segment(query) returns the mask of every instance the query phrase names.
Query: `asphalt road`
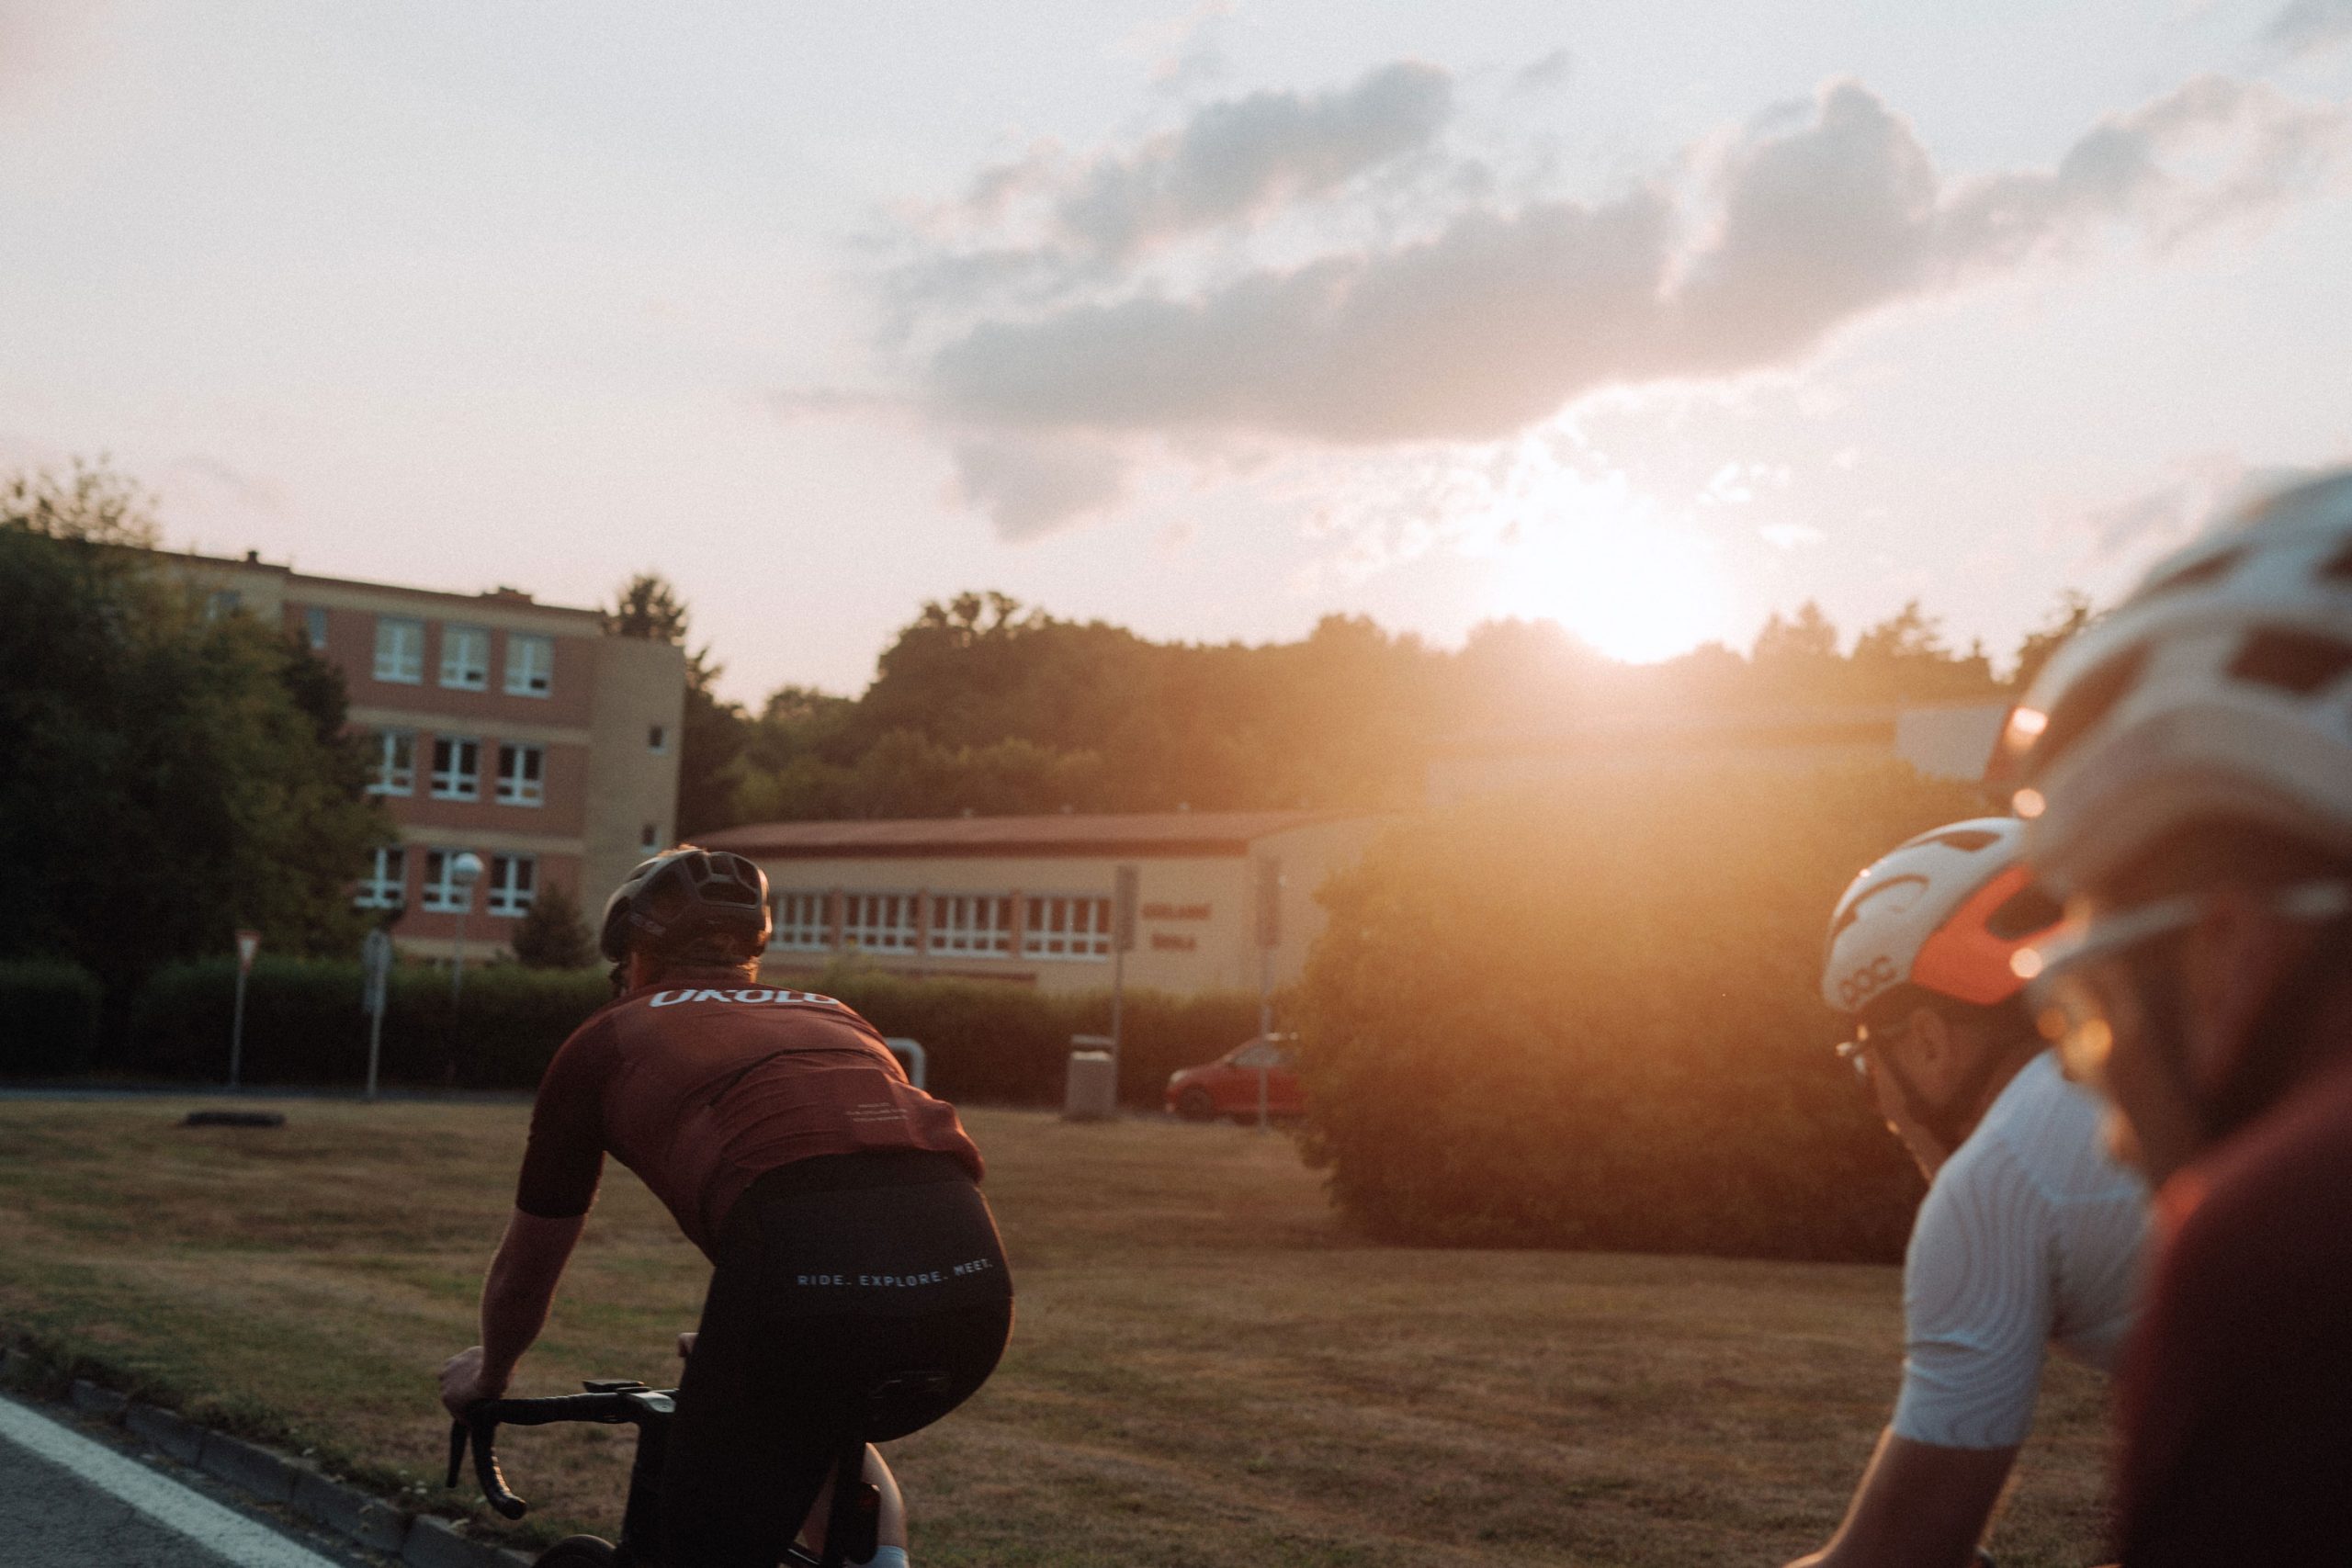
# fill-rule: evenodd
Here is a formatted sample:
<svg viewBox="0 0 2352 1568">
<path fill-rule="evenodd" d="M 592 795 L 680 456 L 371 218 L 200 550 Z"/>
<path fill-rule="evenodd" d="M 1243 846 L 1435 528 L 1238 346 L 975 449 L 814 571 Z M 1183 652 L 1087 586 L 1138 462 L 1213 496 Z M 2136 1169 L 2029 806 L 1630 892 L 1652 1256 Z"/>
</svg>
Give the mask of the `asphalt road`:
<svg viewBox="0 0 2352 1568">
<path fill-rule="evenodd" d="M 341 1568 L 373 1561 L 320 1540 L 298 1542 L 275 1524 L 233 1503 L 220 1488 L 198 1489 L 80 1429 L 58 1413 L 0 1395 L 0 1562 L 53 1568 Z"/>
</svg>

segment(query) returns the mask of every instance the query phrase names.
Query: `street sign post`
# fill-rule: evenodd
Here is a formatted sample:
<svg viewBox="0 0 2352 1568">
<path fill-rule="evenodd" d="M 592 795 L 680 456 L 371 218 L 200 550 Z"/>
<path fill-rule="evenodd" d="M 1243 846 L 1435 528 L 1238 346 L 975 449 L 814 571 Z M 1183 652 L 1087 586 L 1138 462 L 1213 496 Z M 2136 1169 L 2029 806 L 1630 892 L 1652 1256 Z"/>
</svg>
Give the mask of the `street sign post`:
<svg viewBox="0 0 2352 1568">
<path fill-rule="evenodd" d="M 1121 1057 L 1121 1040 L 1125 954 L 1136 945 L 1139 894 L 1139 866 L 1122 863 L 1114 868 L 1112 939 L 1114 978 L 1109 1046 L 1114 1086 Z"/>
<path fill-rule="evenodd" d="M 1256 935 L 1260 951 L 1261 1041 L 1265 1046 L 1259 1068 L 1259 1130 L 1264 1132 L 1270 1125 L 1270 1061 L 1273 1038 L 1272 996 L 1272 954 L 1280 941 L 1281 897 L 1283 882 L 1279 857 L 1266 856 L 1257 861 L 1256 904 Z"/>
<path fill-rule="evenodd" d="M 389 978 L 394 956 L 393 946 L 389 931 L 380 927 L 371 930 L 362 942 L 363 983 L 363 1005 L 369 1017 L 369 1031 L 366 1099 L 372 1102 L 378 1096 L 382 1022 L 387 1002 Z"/>
<path fill-rule="evenodd" d="M 237 966 L 232 1010 L 232 1029 L 228 1087 L 233 1090 L 241 1086 L 243 1025 L 248 976 L 259 949 L 261 932 L 241 928 L 235 934 Z"/>
</svg>

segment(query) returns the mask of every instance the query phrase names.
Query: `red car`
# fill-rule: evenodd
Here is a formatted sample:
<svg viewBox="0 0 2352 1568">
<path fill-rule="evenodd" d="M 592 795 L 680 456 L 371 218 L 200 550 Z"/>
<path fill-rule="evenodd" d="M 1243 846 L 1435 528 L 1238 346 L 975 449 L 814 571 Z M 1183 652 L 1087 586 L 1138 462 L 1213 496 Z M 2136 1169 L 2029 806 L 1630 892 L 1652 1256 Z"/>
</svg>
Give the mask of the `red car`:
<svg viewBox="0 0 2352 1568">
<path fill-rule="evenodd" d="M 1291 1045 L 1295 1034 L 1282 1033 L 1250 1038 L 1216 1060 L 1172 1073 L 1164 1093 L 1167 1109 L 1190 1121 L 1208 1121 L 1224 1115 L 1245 1121 L 1256 1118 L 1260 1106 L 1261 1067 L 1266 1108 L 1270 1117 L 1296 1117 L 1304 1114 L 1305 1103 Z"/>
</svg>

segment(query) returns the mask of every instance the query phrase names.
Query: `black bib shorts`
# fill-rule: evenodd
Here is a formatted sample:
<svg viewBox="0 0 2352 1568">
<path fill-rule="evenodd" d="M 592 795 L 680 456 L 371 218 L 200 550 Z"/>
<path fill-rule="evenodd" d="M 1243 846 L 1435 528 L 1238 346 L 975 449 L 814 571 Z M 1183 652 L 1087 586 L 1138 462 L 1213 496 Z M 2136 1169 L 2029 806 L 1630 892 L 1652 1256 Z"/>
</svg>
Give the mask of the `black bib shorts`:
<svg viewBox="0 0 2352 1568">
<path fill-rule="evenodd" d="M 867 1391 L 885 1380 L 928 1372 L 944 1378 L 935 1393 L 895 1403 L 868 1441 L 885 1441 L 927 1426 L 966 1400 L 993 1371 L 1010 1335 L 1012 1292 L 996 1228 L 977 1185 L 959 1161 L 944 1154 L 893 1151 L 811 1157 L 760 1176 L 728 1213 L 694 1350 L 686 1364 L 664 1468 L 661 1516 L 665 1561 L 684 1568 L 773 1568 L 813 1505 L 851 1423 L 863 1417 Z"/>
</svg>

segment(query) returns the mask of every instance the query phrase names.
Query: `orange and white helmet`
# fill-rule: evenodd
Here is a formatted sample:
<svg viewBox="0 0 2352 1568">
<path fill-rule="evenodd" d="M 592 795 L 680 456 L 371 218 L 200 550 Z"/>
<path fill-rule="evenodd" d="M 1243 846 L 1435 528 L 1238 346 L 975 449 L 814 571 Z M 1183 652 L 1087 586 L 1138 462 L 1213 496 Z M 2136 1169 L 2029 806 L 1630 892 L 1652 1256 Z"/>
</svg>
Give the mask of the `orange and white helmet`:
<svg viewBox="0 0 2352 1568">
<path fill-rule="evenodd" d="M 2013 955 L 2057 921 L 2060 912 L 2056 902 L 2040 890 L 2019 855 L 2024 823 L 2010 818 L 1987 818 L 1959 822 L 1917 836 L 1859 874 L 1838 901 L 1828 931 L 1821 992 L 1828 1005 L 1856 1015 L 1898 987 L 1910 986 L 1971 1005 L 1993 1006 L 2016 995 L 2024 983 L 2012 967 Z"/>
<path fill-rule="evenodd" d="M 2037 868 L 2064 893 L 2099 883 L 2186 826 L 2225 819 L 2260 825 L 2352 858 L 2352 469 L 2288 490 L 2244 510 L 2226 525 L 2158 564 L 2122 604 L 2059 649 L 2010 716 L 1994 763 L 1992 781 L 2015 791 L 2011 801 L 2029 821 L 2028 846 Z"/>
</svg>

